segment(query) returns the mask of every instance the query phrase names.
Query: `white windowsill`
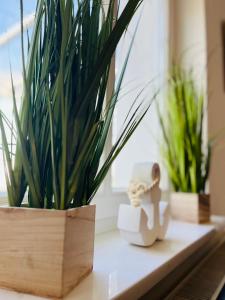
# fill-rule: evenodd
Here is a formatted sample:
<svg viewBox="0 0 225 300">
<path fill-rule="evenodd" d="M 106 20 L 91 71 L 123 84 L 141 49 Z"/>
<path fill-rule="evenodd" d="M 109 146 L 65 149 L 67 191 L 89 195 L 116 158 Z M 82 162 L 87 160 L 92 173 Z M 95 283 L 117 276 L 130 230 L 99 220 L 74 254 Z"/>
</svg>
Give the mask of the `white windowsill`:
<svg viewBox="0 0 225 300">
<path fill-rule="evenodd" d="M 107 233 L 96 235 L 95 250 L 94 268 L 93 272 L 76 287 L 64 300 L 97 300 L 116 299 L 121 296 L 123 300 L 130 299 L 128 300 L 136 299 L 143 295 L 187 258 L 210 240 L 214 233 L 216 227 L 213 225 L 197 225 L 179 222 L 175 221 L 171 221 L 165 241 L 157 242 L 151 247 L 145 248 L 130 245 L 120 237 L 119 232 L 115 230 Z M 0 299 L 9 300 L 32 300 L 45 299 L 29 295 L 26 295 L 4 290 L 0 290 Z M 216 223 L 219 223 L 219 228 L 224 228 L 225 222 L 225 218 L 221 217 L 216 219 Z"/>
</svg>

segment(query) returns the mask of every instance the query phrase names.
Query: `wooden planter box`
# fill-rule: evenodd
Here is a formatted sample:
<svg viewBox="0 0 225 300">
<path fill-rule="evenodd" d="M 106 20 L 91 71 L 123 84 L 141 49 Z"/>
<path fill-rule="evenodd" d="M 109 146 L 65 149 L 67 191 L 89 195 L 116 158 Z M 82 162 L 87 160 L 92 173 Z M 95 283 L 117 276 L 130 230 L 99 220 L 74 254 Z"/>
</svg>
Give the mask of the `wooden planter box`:
<svg viewBox="0 0 225 300">
<path fill-rule="evenodd" d="M 91 205 L 64 211 L 40 209 L 20 208 L 14 208 L 0 207 L 0 286 L 18 291 L 37 295 L 57 298 L 61 298 L 70 291 L 86 276 L 92 271 L 93 265 L 94 240 L 95 222 L 95 206 Z"/>
<path fill-rule="evenodd" d="M 170 199 L 170 209 L 172 218 L 184 221 L 195 223 L 205 223 L 210 221 L 210 195 L 206 194 L 184 193 L 179 192 L 177 193 L 172 193 Z"/>
</svg>

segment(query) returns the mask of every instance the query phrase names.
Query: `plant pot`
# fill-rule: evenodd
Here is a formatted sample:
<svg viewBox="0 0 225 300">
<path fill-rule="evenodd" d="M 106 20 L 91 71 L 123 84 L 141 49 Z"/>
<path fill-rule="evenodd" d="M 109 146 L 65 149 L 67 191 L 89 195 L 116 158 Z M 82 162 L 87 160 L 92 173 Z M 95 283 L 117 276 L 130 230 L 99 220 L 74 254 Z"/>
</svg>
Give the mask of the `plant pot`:
<svg viewBox="0 0 225 300">
<path fill-rule="evenodd" d="M 188 193 L 176 192 L 178 193 L 172 193 L 170 199 L 170 209 L 172 218 L 184 221 L 195 223 L 205 223 L 210 221 L 210 195 L 206 194 L 202 194 Z"/>
<path fill-rule="evenodd" d="M 43 296 L 61 298 L 74 288 L 78 283 L 92 271 L 93 265 L 94 240 L 95 222 L 95 206 L 91 205 L 64 211 L 41 209 L 0 207 L 0 286 L 22 292 Z"/>
</svg>

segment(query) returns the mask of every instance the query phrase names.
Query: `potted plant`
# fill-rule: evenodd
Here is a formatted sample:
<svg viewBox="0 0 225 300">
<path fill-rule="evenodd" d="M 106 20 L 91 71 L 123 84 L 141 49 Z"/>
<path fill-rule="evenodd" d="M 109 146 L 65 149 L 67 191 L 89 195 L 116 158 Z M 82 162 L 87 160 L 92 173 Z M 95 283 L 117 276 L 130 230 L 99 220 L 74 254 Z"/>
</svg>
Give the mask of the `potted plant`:
<svg viewBox="0 0 225 300">
<path fill-rule="evenodd" d="M 163 141 L 162 150 L 162 154 L 171 184 L 174 190 L 170 198 L 170 202 L 171 214 L 174 218 L 197 223 L 205 222 L 209 221 L 210 213 L 210 209 L 209 194 L 206 193 L 206 183 L 208 178 L 210 162 L 210 145 L 204 147 L 203 138 L 204 97 L 204 92 L 199 92 L 194 81 L 192 71 L 186 71 L 179 66 L 173 66 L 169 79 L 168 94 L 165 106 L 165 115 L 162 115 L 158 106 L 159 117 L 162 130 Z"/>
<path fill-rule="evenodd" d="M 0 113 L 0 124 L 9 206 L 0 208 L 0 252 L 0 286 L 35 294 L 53 297 L 61 297 L 68 293 L 81 279 L 91 272 L 93 265 L 95 206 L 89 204 L 96 193 L 111 165 L 141 121 L 150 106 L 143 102 L 137 107 L 133 106 L 129 111 L 120 135 L 102 165 L 100 167 L 100 160 L 102 156 L 129 56 L 129 51 L 114 91 L 106 105 L 105 101 L 110 65 L 118 43 L 134 14 L 143 0 L 129 0 L 120 15 L 117 14 L 116 0 L 109 0 L 106 8 L 104 1 L 40 0 L 37 5 L 35 21 L 31 40 L 28 40 L 28 55 L 27 60 L 23 37 L 23 22 L 21 21 L 21 33 L 23 77 L 23 93 L 20 113 L 17 108 L 12 74 L 12 88 L 15 124 L 11 124 L 4 114 Z M 6 132 L 9 128 L 12 137 L 9 142 Z M 21 19 L 23 21 L 23 2 L 21 1 Z M 130 50 L 134 40 L 131 41 Z"/>
</svg>

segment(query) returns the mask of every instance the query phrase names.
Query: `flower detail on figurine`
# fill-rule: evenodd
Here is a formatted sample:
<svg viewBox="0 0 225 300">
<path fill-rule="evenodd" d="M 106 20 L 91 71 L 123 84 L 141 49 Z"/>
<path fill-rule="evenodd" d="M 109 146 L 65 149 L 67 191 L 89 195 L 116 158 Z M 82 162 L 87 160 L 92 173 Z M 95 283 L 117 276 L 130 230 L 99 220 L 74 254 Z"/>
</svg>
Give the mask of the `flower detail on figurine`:
<svg viewBox="0 0 225 300">
<path fill-rule="evenodd" d="M 158 176 L 152 181 L 152 184 L 150 185 L 145 182 L 131 180 L 129 184 L 128 190 L 127 193 L 130 200 L 131 205 L 135 207 L 136 207 L 140 206 L 141 202 L 141 196 L 148 192 L 157 185 L 158 185 L 160 180 L 160 176 Z M 156 174 L 158 175 L 158 173 Z"/>
<path fill-rule="evenodd" d="M 145 193 L 150 190 L 150 186 L 149 186 L 144 182 L 140 182 L 130 181 L 129 187 L 128 190 L 128 196 L 130 200 L 131 204 L 132 205 L 136 207 L 140 206 L 140 196 L 144 194 Z"/>
</svg>

